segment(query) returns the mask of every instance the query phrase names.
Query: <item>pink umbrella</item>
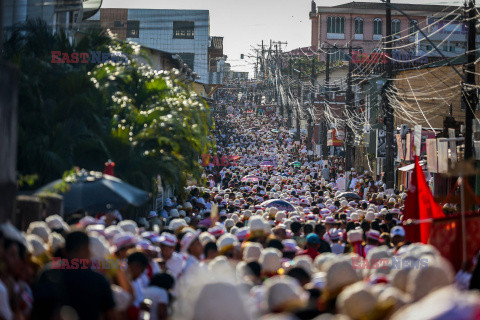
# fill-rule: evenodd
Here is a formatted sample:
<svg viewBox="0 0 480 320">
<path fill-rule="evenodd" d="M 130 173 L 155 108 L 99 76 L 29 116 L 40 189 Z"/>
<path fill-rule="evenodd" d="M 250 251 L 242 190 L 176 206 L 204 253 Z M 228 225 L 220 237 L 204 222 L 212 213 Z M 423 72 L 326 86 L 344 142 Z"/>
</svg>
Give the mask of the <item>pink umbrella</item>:
<svg viewBox="0 0 480 320">
<path fill-rule="evenodd" d="M 259 178 L 255 176 L 249 175 L 251 176 L 246 176 L 241 179 L 242 182 L 259 182 Z"/>
</svg>

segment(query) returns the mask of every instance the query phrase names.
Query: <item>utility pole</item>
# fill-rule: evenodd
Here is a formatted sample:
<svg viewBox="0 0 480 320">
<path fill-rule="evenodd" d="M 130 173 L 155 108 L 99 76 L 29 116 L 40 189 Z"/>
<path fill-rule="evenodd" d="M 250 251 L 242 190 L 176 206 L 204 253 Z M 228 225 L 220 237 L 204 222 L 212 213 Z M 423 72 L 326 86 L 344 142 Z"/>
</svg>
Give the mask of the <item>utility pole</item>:
<svg viewBox="0 0 480 320">
<path fill-rule="evenodd" d="M 293 121 L 292 117 L 293 115 L 292 106 L 287 104 L 287 127 L 288 129 L 292 128 L 292 121 Z M 289 74 L 291 78 L 292 75 L 292 60 L 290 57 L 288 61 L 289 66 L 288 68 L 289 70 Z"/>
<path fill-rule="evenodd" d="M 302 63 L 301 59 L 299 64 L 298 81 L 298 98 L 299 104 L 296 109 L 296 130 L 297 140 L 299 141 L 301 140 L 300 127 L 300 108 L 302 107 L 303 99 L 303 95 L 301 81 Z"/>
<path fill-rule="evenodd" d="M 314 92 L 311 92 L 310 101 L 310 112 L 307 112 L 307 119 L 308 123 L 307 132 L 308 132 L 307 137 L 307 142 L 308 150 L 312 150 L 313 151 L 314 146 L 312 142 L 313 132 L 313 113 L 315 109 L 314 102 L 314 95 L 315 89 Z M 315 57 L 313 54 L 311 62 L 311 80 L 312 88 L 316 88 L 315 67 Z"/>
<path fill-rule="evenodd" d="M 465 82 L 462 87 L 462 103 L 465 107 L 465 145 L 464 158 L 467 160 L 473 158 L 473 141 L 472 137 L 473 131 L 473 120 L 474 116 L 473 109 L 477 106 L 478 99 L 475 88 L 475 71 L 476 49 L 475 38 L 476 40 L 476 26 L 477 18 L 476 20 L 475 0 L 465 0 L 465 10 L 469 10 L 465 17 L 468 28 L 466 57 L 465 74 Z"/>
<path fill-rule="evenodd" d="M 354 149 L 353 150 L 352 139 L 353 131 L 350 125 L 346 124 L 345 129 L 346 129 L 345 144 L 345 170 L 350 170 L 353 165 Z M 353 100 L 352 95 L 352 74 L 353 70 L 352 55 L 352 47 L 350 44 L 349 49 L 349 59 L 347 79 L 346 102 L 345 109 L 351 114 L 353 114 L 353 108 L 352 104 Z M 346 112 L 346 119 L 350 115 Z"/>
<path fill-rule="evenodd" d="M 327 92 L 329 90 L 330 74 L 330 51 L 328 47 L 326 55 L 326 71 L 325 86 Z"/>
<path fill-rule="evenodd" d="M 393 68 L 391 59 L 387 58 L 387 66 L 386 64 L 387 78 L 383 92 L 383 103 L 385 115 L 386 145 L 386 156 L 384 168 L 384 172 L 386 183 L 386 189 L 394 189 L 394 152 L 393 148 L 394 142 L 393 136 L 394 126 L 394 119 L 393 110 L 387 95 L 388 90 L 392 87 Z M 386 53 L 388 57 L 391 57 L 392 51 L 392 38 L 391 27 L 392 23 L 391 14 L 390 0 L 386 0 Z"/>
</svg>

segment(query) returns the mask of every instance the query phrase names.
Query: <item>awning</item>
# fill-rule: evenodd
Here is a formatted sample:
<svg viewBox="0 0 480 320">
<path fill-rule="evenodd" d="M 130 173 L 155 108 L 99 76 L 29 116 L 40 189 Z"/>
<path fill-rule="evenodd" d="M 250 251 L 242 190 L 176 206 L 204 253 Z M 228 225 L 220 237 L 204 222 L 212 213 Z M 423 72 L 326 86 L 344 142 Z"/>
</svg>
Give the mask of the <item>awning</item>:
<svg viewBox="0 0 480 320">
<path fill-rule="evenodd" d="M 415 163 L 411 164 L 405 166 L 398 169 L 400 171 L 410 171 L 414 169 L 415 165 Z M 419 161 L 420 166 L 424 166 L 426 165 L 426 161 L 422 160 L 423 161 Z"/>
</svg>

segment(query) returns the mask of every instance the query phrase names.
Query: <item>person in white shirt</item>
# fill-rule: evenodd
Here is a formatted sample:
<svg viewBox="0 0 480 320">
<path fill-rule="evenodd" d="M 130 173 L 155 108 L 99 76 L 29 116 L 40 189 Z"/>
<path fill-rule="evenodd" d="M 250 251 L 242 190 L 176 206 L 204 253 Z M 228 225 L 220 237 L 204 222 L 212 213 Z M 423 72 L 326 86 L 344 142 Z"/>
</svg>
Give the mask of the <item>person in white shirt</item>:
<svg viewBox="0 0 480 320">
<path fill-rule="evenodd" d="M 175 235 L 164 232 L 160 237 L 160 241 L 161 257 L 165 264 L 165 268 L 172 274 L 175 279 L 180 275 L 183 269 L 184 265 L 184 260 L 183 256 L 175 251 L 175 247 L 177 243 L 177 239 Z"/>
<path fill-rule="evenodd" d="M 203 247 L 199 239 L 200 231 L 198 230 L 195 232 L 187 232 L 181 240 L 181 252 L 186 258 L 183 270 L 182 275 L 184 275 L 194 268 L 197 267 L 202 259 L 203 251 Z"/>
<path fill-rule="evenodd" d="M 346 190 L 345 189 L 346 181 L 344 176 L 342 172 L 337 179 L 336 182 L 336 186 L 339 192 L 340 191 L 342 192 Z"/>
<path fill-rule="evenodd" d="M 171 275 L 167 273 L 160 273 L 154 275 L 151 280 L 149 286 L 143 289 L 142 293 L 144 298 L 150 300 L 151 304 L 150 311 L 150 320 L 164 320 L 168 318 L 169 314 L 169 308 L 170 298 L 168 292 L 170 290 L 173 288 L 175 281 Z"/>
</svg>

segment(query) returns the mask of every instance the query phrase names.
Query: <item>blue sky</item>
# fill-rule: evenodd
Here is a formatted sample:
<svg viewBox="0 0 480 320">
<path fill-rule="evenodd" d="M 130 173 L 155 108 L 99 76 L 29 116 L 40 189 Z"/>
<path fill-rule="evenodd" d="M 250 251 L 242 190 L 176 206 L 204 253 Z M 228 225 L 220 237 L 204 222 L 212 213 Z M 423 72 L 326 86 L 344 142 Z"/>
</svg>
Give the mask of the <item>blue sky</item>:
<svg viewBox="0 0 480 320">
<path fill-rule="evenodd" d="M 232 65 L 232 69 L 239 71 L 252 71 L 252 59 L 240 60 L 240 54 L 252 54 L 251 47 L 263 41 L 267 42 L 271 39 L 275 41 L 288 42 L 287 50 L 310 45 L 311 33 L 311 25 L 308 16 L 311 5 L 311 0 L 177 0 L 173 1 L 155 0 L 103 0 L 102 8 L 144 8 L 167 9 L 206 9 L 210 11 L 210 36 L 224 36 L 224 52 L 228 57 L 227 61 Z M 463 1 L 447 0 L 392 0 L 392 3 L 441 4 L 446 5 L 461 4 Z M 349 2 L 348 0 L 316 0 L 317 6 L 334 5 Z"/>
</svg>

